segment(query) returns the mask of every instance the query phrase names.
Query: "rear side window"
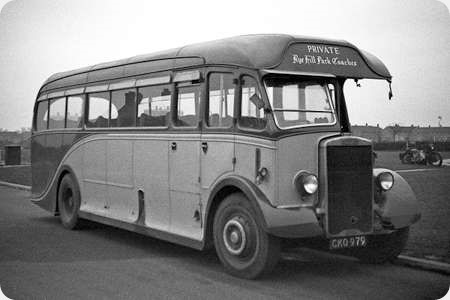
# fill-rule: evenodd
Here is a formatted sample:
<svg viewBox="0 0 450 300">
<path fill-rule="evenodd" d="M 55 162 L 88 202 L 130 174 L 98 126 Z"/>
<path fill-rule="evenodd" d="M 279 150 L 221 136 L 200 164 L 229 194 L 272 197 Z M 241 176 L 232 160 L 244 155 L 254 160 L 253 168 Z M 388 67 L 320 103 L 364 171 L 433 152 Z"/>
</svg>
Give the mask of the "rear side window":
<svg viewBox="0 0 450 300">
<path fill-rule="evenodd" d="M 136 104 L 136 93 L 135 89 L 128 89 L 126 90 L 119 90 L 111 92 L 111 117 L 109 125 L 111 127 L 130 127 L 135 126 Z"/>
<path fill-rule="evenodd" d="M 57 129 L 64 128 L 65 126 L 65 116 L 66 102 L 66 98 L 60 98 L 56 99 L 50 100 L 49 129 Z"/>
<path fill-rule="evenodd" d="M 199 86 L 187 86 L 185 87 L 178 87 L 177 108 L 177 112 L 175 121 L 175 125 L 181 127 L 196 127 L 198 124 L 200 92 Z"/>
<path fill-rule="evenodd" d="M 35 129 L 38 131 L 45 130 L 47 129 L 48 117 L 48 101 L 40 101 L 42 102 L 38 102 L 37 107 L 35 122 Z"/>
<path fill-rule="evenodd" d="M 101 93 L 95 93 L 89 94 L 87 105 L 88 105 L 87 110 L 88 110 L 87 115 L 88 116 L 86 124 L 87 127 L 101 128 L 102 127 L 108 127 L 109 111 L 109 104 L 110 106 L 109 97 L 109 92 L 103 92 Z"/>
<path fill-rule="evenodd" d="M 235 86 L 233 83 L 233 74 L 215 73 L 211 73 L 208 82 L 209 90 L 208 115 L 207 126 L 212 127 L 227 128 L 232 126 L 234 112 Z"/>
<path fill-rule="evenodd" d="M 72 96 L 68 97 L 67 102 L 66 128 L 80 128 L 82 125 L 82 120 L 83 100 L 83 96 L 79 95 L 81 96 Z"/>
<path fill-rule="evenodd" d="M 141 88 L 138 89 L 138 103 L 137 126 L 148 127 L 167 126 L 170 109 L 171 93 L 170 86 L 166 85 L 162 85 L 160 86 L 153 86 Z"/>
<path fill-rule="evenodd" d="M 259 91 L 257 83 L 255 79 L 249 76 L 243 76 L 241 80 L 241 116 L 239 119 L 239 123 L 240 127 L 259 130 L 266 128 L 266 119 L 265 115 L 260 91 Z"/>
</svg>

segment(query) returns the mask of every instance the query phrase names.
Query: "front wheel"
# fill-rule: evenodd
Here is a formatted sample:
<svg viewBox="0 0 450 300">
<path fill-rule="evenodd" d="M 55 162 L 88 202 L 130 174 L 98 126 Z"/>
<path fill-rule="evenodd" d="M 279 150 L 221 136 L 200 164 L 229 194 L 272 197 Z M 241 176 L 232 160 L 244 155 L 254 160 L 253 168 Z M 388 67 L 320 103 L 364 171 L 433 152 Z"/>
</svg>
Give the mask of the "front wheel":
<svg viewBox="0 0 450 300">
<path fill-rule="evenodd" d="M 253 279 L 271 271 L 278 261 L 280 254 L 280 244 L 279 239 L 270 235 L 263 230 L 262 223 L 250 201 L 242 193 L 236 193 L 228 196 L 224 200 L 219 206 L 214 218 L 213 230 L 214 236 L 214 243 L 217 255 L 224 266 L 227 272 L 235 276 L 249 279 Z"/>
<path fill-rule="evenodd" d="M 58 193 L 58 206 L 60 217 L 61 222 L 63 226 L 68 229 L 77 229 L 80 225 L 80 221 L 78 215 L 79 210 L 80 206 L 80 192 L 77 184 L 74 178 L 71 174 L 66 174 L 62 179 L 59 186 Z"/>
<path fill-rule="evenodd" d="M 360 259 L 361 261 L 369 263 L 379 264 L 394 260 L 401 252 L 404 248 L 408 239 L 409 235 L 409 227 L 405 227 L 397 230 L 389 234 L 375 235 L 371 236 L 366 247 L 361 249 L 355 250 L 354 256 Z"/>
<path fill-rule="evenodd" d="M 427 159 L 429 164 L 435 166 L 441 166 L 442 164 L 442 157 L 439 153 L 435 152 L 431 152 L 428 156 Z"/>
</svg>

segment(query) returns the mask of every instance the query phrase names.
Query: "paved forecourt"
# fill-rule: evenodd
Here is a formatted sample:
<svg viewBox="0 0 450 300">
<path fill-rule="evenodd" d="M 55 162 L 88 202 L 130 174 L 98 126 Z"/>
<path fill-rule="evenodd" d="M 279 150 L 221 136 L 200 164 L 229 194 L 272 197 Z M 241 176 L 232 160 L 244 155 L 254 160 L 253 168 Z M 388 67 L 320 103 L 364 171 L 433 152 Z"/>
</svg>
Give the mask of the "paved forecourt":
<svg viewBox="0 0 450 300">
<path fill-rule="evenodd" d="M 389 264 L 380 266 L 374 266 L 336 256 L 318 255 L 308 251 L 285 255 L 283 260 L 269 277 L 255 281 L 247 281 L 227 275 L 213 252 L 201 252 L 110 227 L 91 223 L 81 230 L 69 231 L 60 227 L 59 220 L 29 202 L 29 192 L 0 185 L 0 286 L 5 295 L 13 299 L 35 298 L 42 299 L 78 299 L 82 298 L 101 299 L 127 298 L 216 299 L 316 299 L 331 298 L 400 299 L 441 298 L 449 289 L 450 277 L 444 274 Z"/>
</svg>

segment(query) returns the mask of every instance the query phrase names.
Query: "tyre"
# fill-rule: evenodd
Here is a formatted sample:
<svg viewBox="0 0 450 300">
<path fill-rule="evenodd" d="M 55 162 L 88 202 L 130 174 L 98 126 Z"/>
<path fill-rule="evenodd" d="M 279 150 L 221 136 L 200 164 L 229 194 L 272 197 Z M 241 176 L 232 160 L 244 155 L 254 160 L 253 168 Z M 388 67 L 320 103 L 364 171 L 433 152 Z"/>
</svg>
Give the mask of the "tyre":
<svg viewBox="0 0 450 300">
<path fill-rule="evenodd" d="M 394 260 L 401 252 L 404 248 L 408 239 L 409 233 L 409 227 L 405 227 L 397 230 L 389 234 L 377 235 L 370 236 L 368 243 L 366 247 L 361 249 L 355 250 L 354 256 L 360 259 L 361 261 L 369 263 L 379 264 Z"/>
<path fill-rule="evenodd" d="M 71 229 L 76 229 L 80 227 L 80 222 L 78 214 L 80 206 L 81 201 L 80 196 L 80 192 L 77 184 L 74 178 L 71 174 L 66 174 L 62 179 L 59 186 L 58 193 L 58 206 L 60 218 L 62 224 L 64 228 Z"/>
<path fill-rule="evenodd" d="M 401 162 L 404 164 L 411 164 L 412 162 L 411 156 L 408 154 L 404 154 L 401 159 Z"/>
<path fill-rule="evenodd" d="M 427 159 L 429 164 L 435 166 L 441 166 L 442 164 L 442 157 L 439 153 L 435 152 L 433 152 L 429 154 Z"/>
<path fill-rule="evenodd" d="M 227 196 L 219 206 L 214 218 L 213 231 L 216 252 L 226 271 L 232 275 L 243 278 L 252 279 L 269 273 L 277 263 L 280 256 L 280 243 L 279 239 L 266 233 L 262 227 L 262 220 L 259 219 L 255 208 L 249 200 L 241 193 L 236 193 Z"/>
</svg>

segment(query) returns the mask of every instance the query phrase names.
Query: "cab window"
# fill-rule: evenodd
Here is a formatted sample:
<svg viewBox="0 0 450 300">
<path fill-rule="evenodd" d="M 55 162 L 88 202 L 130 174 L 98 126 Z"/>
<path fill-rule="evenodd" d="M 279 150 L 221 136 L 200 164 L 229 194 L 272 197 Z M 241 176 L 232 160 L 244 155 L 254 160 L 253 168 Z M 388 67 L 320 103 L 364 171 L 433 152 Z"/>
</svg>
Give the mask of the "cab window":
<svg viewBox="0 0 450 300">
<path fill-rule="evenodd" d="M 262 100 L 261 94 L 258 87 L 257 83 L 255 79 L 249 76 L 243 76 L 241 80 L 241 114 L 239 120 L 239 125 L 241 128 L 245 128 L 257 130 L 265 129 L 267 123 Z"/>
<path fill-rule="evenodd" d="M 273 109 L 275 120 L 279 128 L 286 129 L 305 126 L 332 125 L 336 123 L 335 113 L 333 107 L 334 98 L 332 98 L 334 87 L 330 82 L 314 80 L 305 80 L 299 77 L 285 76 L 274 76 L 264 79 L 270 104 Z"/>
</svg>

